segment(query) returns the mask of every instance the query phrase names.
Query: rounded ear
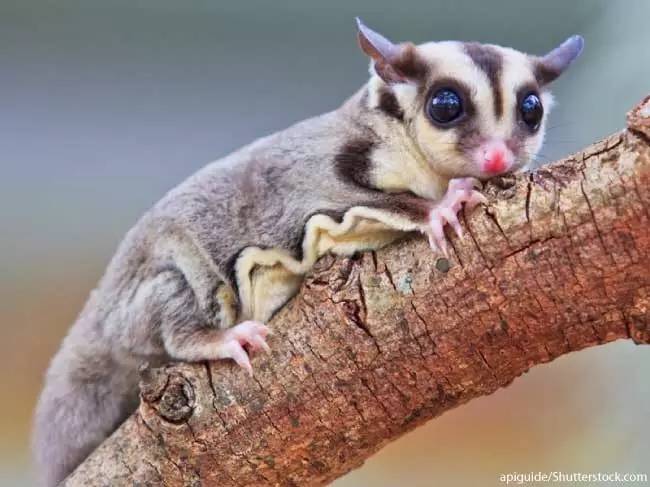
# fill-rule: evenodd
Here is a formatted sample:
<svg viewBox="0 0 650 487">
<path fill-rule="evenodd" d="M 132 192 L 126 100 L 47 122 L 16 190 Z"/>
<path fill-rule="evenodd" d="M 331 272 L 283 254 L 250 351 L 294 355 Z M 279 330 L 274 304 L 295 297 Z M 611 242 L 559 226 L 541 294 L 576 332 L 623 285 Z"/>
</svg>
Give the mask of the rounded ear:
<svg viewBox="0 0 650 487">
<path fill-rule="evenodd" d="M 382 35 L 374 31 L 365 25 L 358 16 L 356 18 L 358 31 L 357 36 L 359 44 L 363 52 L 373 60 L 375 72 L 387 83 L 398 83 L 408 81 L 407 77 L 394 65 L 400 58 L 402 54 L 402 47 L 393 43 Z"/>
<path fill-rule="evenodd" d="M 535 74 L 540 86 L 549 83 L 561 75 L 568 67 L 582 52 L 584 45 L 584 39 L 579 35 L 575 35 L 570 37 L 560 45 L 542 57 L 536 58 Z"/>
</svg>

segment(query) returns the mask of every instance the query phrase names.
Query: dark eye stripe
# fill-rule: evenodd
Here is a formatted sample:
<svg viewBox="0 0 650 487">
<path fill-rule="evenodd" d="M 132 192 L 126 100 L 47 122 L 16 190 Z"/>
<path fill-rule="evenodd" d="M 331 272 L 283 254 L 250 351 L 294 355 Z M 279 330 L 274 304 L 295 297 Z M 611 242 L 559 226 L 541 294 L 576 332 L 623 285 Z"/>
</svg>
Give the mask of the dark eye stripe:
<svg viewBox="0 0 650 487">
<path fill-rule="evenodd" d="M 428 102 L 427 113 L 432 121 L 443 126 L 447 126 L 461 117 L 463 113 L 463 103 L 460 95 L 450 88 L 442 88 L 434 93 Z"/>
<path fill-rule="evenodd" d="M 439 91 L 443 89 L 451 89 L 459 95 L 463 106 L 463 116 L 458 120 L 457 124 L 464 124 L 471 120 L 476 112 L 475 106 L 471 96 L 471 91 L 468 85 L 457 79 L 449 77 L 445 77 L 434 80 L 427 90 L 422 101 L 426 117 L 430 119 L 429 114 L 427 113 L 429 104 L 434 95 Z"/>
<path fill-rule="evenodd" d="M 390 117 L 400 121 L 404 121 L 404 112 L 399 103 L 396 97 L 392 91 L 387 87 L 381 89 L 378 107 L 382 112 Z"/>
</svg>

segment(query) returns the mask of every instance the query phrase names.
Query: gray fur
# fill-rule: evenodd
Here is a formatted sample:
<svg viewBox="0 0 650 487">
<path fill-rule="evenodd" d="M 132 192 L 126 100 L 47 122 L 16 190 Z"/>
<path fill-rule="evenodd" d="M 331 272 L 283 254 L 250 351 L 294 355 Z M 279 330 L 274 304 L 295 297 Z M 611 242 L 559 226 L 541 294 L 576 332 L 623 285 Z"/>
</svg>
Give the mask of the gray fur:
<svg viewBox="0 0 650 487">
<path fill-rule="evenodd" d="M 192 360 L 192 347 L 211 340 L 213 335 L 223 324 L 218 321 L 219 305 L 214 298 L 217 285 L 224 283 L 236 289 L 233 267 L 240 251 L 250 246 L 296 250 L 306 220 L 315 213 L 342 213 L 359 202 L 385 207 L 411 196 L 387 194 L 338 179 L 335 160 L 344 140 L 375 138 L 367 120 L 359 116 L 360 93 L 342 109 L 301 123 L 284 131 L 261 140 L 203 169 L 170 192 L 147 213 L 126 236 L 99 284 L 51 363 L 36 411 L 34 445 L 37 460 L 45 485 L 56 485 L 134 410 L 137 404 L 137 367 L 141 361 Z M 179 263 L 178 251 L 198 254 L 196 261 Z M 192 267 L 192 277 L 184 266 Z M 315 186 L 307 181 L 321 181 Z"/>
<path fill-rule="evenodd" d="M 339 219 L 350 208 L 369 208 L 390 215 L 389 221 L 408 220 L 401 230 L 427 225 L 429 213 L 452 177 L 480 175 L 462 151 L 454 152 L 454 144 L 433 142 L 440 133 L 423 133 L 415 121 L 422 120 L 428 73 L 436 73 L 433 65 L 426 64 L 416 47 L 409 43 L 398 48 L 365 28 L 364 33 L 374 44 L 360 34 L 363 47 L 377 58 L 377 45 L 385 51 L 381 73 L 402 73 L 408 83 L 420 83 L 414 91 L 410 86 L 397 87 L 374 78 L 338 110 L 305 121 L 263 139 L 207 166 L 168 193 L 128 232 L 95 290 L 50 365 L 35 414 L 34 450 L 44 486 L 57 485 L 134 410 L 137 404 L 137 370 L 140 362 L 161 363 L 171 360 L 201 361 L 221 358 L 215 351 L 223 330 L 242 318 L 240 285 L 236 268 L 243 252 L 252 248 L 281 249 L 300 259 L 306 223 L 314 215 L 329 215 Z M 456 52 L 446 43 L 442 52 Z M 474 123 L 472 130 L 478 134 L 480 127 Z"/>
</svg>

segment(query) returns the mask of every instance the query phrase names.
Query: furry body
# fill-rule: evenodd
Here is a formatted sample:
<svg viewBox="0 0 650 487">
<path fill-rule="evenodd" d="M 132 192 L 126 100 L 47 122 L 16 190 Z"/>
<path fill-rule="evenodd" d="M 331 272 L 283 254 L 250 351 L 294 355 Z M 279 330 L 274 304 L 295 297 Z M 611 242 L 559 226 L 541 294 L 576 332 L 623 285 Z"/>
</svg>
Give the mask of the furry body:
<svg viewBox="0 0 650 487">
<path fill-rule="evenodd" d="M 263 329 L 247 324 L 247 320 L 265 321 L 296 292 L 303 276 L 323 253 L 347 254 L 384 245 L 408 230 L 428 234 L 432 244 L 444 248 L 444 223 L 458 224 L 455 215 L 462 203 L 477 198 L 470 186 L 448 184 L 453 177 L 489 177 L 485 171 L 496 160 L 503 171 L 520 169 L 541 146 L 544 128 L 526 132 L 518 125 L 517 112 L 522 91 L 536 90 L 549 102 L 543 86 L 566 67 L 553 65 L 548 58 L 532 58 L 504 47 L 457 43 L 431 43 L 416 47 L 411 44 L 396 45 L 360 24 L 360 43 L 373 62 L 370 82 L 338 109 L 259 140 L 206 167 L 175 188 L 142 217 L 128 233 L 51 364 L 36 412 L 34 446 L 45 485 L 57 484 L 133 411 L 137 404 L 137 368 L 143 360 L 154 364 L 172 360 L 200 361 L 231 357 L 246 366 L 241 344 L 265 346 Z M 451 129 L 433 126 L 422 113 L 438 86 L 452 86 L 462 94 L 468 121 Z M 492 145 L 499 142 L 499 155 L 492 161 Z"/>
<path fill-rule="evenodd" d="M 264 321 L 292 295 L 300 281 L 299 275 L 310 268 L 317 255 L 336 242 L 336 238 L 302 249 L 306 223 L 313 217 L 335 226 L 352 202 L 387 207 L 394 195 L 344 182 L 333 185 L 304 186 L 304 180 L 337 181 L 335 159 L 344 149 L 340 142 L 353 134 L 366 141 L 374 138 L 370 130 L 353 117 L 354 111 L 345 109 L 305 121 L 285 131 L 263 139 L 201 170 L 169 193 L 146 214 L 126 236 L 50 367 L 36 418 L 37 437 L 41 464 L 48 468 L 59 455 L 61 445 L 85 445 L 55 467 L 52 476 L 61 479 L 134 410 L 137 403 L 137 366 L 143 361 L 158 363 L 171 359 L 202 360 L 207 354 L 201 350 L 201 343 L 210 344 L 203 336 L 247 318 Z M 247 300 L 238 298 L 237 268 L 254 259 L 288 262 L 294 272 L 287 273 L 275 267 L 240 280 L 241 285 L 258 289 L 257 294 L 249 292 Z M 398 234 L 379 224 L 377 234 L 365 233 L 368 248 L 379 246 Z M 393 197 L 409 202 L 413 197 L 405 194 Z M 350 104 L 361 103 L 360 95 L 350 100 Z M 364 158 L 365 150 L 349 157 Z M 97 417 L 107 418 L 104 424 L 95 423 Z M 340 243 L 341 249 L 346 252 L 346 242 Z M 77 412 L 67 418 L 69 409 Z M 245 309 L 237 304 L 244 300 Z M 422 225 L 427 214 L 422 212 Z M 418 227 L 410 224 L 409 231 Z"/>
</svg>

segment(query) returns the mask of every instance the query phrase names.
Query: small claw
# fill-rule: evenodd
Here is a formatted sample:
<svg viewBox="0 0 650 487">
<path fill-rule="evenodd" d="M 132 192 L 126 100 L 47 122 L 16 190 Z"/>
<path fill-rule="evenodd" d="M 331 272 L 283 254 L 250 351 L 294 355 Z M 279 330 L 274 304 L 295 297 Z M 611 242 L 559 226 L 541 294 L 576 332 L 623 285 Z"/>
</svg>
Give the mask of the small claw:
<svg viewBox="0 0 650 487">
<path fill-rule="evenodd" d="M 441 214 L 446 221 L 453 229 L 457 236 L 462 239 L 463 237 L 463 231 L 459 221 L 456 213 L 450 209 L 445 208 L 440 210 Z"/>
<path fill-rule="evenodd" d="M 441 252 L 444 256 L 448 257 L 448 251 L 446 242 L 446 238 L 437 238 L 432 232 L 428 232 L 428 238 L 430 247 L 433 252 Z"/>
<path fill-rule="evenodd" d="M 430 222 L 430 230 L 434 237 L 436 241 L 438 241 L 444 238 L 444 233 L 443 224 L 440 217 L 438 213 L 437 213 L 431 217 Z"/>
<path fill-rule="evenodd" d="M 440 250 L 431 232 L 429 231 L 427 234 L 429 245 L 432 251 L 435 252 L 440 251 Z"/>
<path fill-rule="evenodd" d="M 217 355 L 221 358 L 231 358 L 251 376 L 253 375 L 253 370 L 248 353 L 244 347 L 247 346 L 251 351 L 260 350 L 270 353 L 270 348 L 266 342 L 265 338 L 270 332 L 269 328 L 260 322 L 248 320 L 240 323 L 224 331 L 223 341 Z"/>
<path fill-rule="evenodd" d="M 230 355 L 233 360 L 248 373 L 249 376 L 253 377 L 253 370 L 248 355 L 241 345 L 235 342 L 233 342 L 230 348 Z"/>
<path fill-rule="evenodd" d="M 475 207 L 480 204 L 488 205 L 489 202 L 485 195 L 479 192 L 474 190 L 470 195 L 466 203 L 467 209 L 471 209 Z"/>
<path fill-rule="evenodd" d="M 449 257 L 448 246 L 446 240 L 442 239 L 440 243 L 441 250 L 444 256 L 448 258 Z"/>
<path fill-rule="evenodd" d="M 457 236 L 461 241 L 464 240 L 464 232 L 462 226 L 458 220 L 456 220 L 452 222 L 449 222 Z"/>
<path fill-rule="evenodd" d="M 439 250 L 447 257 L 447 254 L 446 237 L 445 237 L 442 219 L 442 215 L 439 213 L 432 215 L 429 226 L 429 242 L 431 247 L 434 251 Z"/>
<path fill-rule="evenodd" d="M 264 351 L 265 353 L 269 354 L 271 353 L 271 349 L 262 336 L 258 335 L 253 337 L 252 338 L 252 344 L 255 350 L 259 350 L 260 349 Z"/>
</svg>

